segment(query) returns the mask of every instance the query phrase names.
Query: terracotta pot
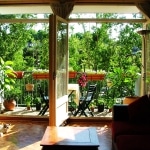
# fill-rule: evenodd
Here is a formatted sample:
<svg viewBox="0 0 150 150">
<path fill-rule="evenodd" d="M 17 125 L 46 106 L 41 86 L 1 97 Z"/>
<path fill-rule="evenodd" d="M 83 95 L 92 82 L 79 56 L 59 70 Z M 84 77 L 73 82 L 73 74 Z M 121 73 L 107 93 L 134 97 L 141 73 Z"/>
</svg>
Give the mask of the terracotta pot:
<svg viewBox="0 0 150 150">
<path fill-rule="evenodd" d="M 100 80 L 104 80 L 105 76 L 105 74 L 87 74 L 87 80 L 95 81 Z"/>
<path fill-rule="evenodd" d="M 31 110 L 31 106 L 27 106 L 27 110 Z"/>
<path fill-rule="evenodd" d="M 129 97 L 125 97 L 124 101 L 123 99 L 123 104 L 129 104 L 135 101 L 140 97 L 136 96 L 127 96 Z"/>
<path fill-rule="evenodd" d="M 32 76 L 34 79 L 49 79 L 49 73 L 33 73 Z"/>
<path fill-rule="evenodd" d="M 14 110 L 16 105 L 16 101 L 14 100 L 4 100 L 3 104 L 5 108 L 5 110 L 12 111 Z"/>
<path fill-rule="evenodd" d="M 32 84 L 28 83 L 27 85 L 26 83 L 26 91 L 34 91 L 34 84 Z"/>
<path fill-rule="evenodd" d="M 75 78 L 76 78 L 77 72 L 73 71 L 69 71 L 69 77 L 70 79 Z"/>
<path fill-rule="evenodd" d="M 18 79 L 22 79 L 24 75 L 24 72 L 22 71 L 15 71 L 15 73 Z"/>
<path fill-rule="evenodd" d="M 94 107 L 90 107 L 90 109 L 93 113 L 94 111 Z"/>
</svg>

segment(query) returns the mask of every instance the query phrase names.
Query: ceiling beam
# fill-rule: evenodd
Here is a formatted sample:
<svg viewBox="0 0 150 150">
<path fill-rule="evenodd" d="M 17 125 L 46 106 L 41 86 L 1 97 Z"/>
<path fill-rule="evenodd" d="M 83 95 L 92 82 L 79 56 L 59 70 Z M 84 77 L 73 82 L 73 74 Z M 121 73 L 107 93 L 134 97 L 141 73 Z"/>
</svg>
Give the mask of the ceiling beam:
<svg viewBox="0 0 150 150">
<path fill-rule="evenodd" d="M 68 22 L 71 23 L 82 23 L 80 22 L 85 23 L 144 23 L 148 20 L 144 19 L 85 19 L 81 18 L 83 19 L 69 19 Z"/>
<path fill-rule="evenodd" d="M 111 23 L 117 22 L 118 23 L 144 23 L 147 21 L 144 19 L 68 19 L 68 22 L 71 23 L 78 23 L 82 22 L 87 23 Z M 49 23 L 49 19 L 0 19 L 0 23 Z"/>
</svg>

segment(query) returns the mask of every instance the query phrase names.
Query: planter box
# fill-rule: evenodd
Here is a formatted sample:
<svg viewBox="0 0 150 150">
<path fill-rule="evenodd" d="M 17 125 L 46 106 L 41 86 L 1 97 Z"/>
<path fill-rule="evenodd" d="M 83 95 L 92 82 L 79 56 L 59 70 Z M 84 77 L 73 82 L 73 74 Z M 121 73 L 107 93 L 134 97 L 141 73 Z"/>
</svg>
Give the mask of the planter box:
<svg viewBox="0 0 150 150">
<path fill-rule="evenodd" d="M 33 73 L 32 75 L 34 79 L 49 79 L 49 73 Z"/>
<path fill-rule="evenodd" d="M 93 80 L 91 81 L 96 80 L 94 81 L 100 80 L 104 80 L 105 76 L 105 74 L 87 74 L 87 80 Z"/>
<path fill-rule="evenodd" d="M 87 74 L 87 80 L 104 80 L 105 76 L 105 74 Z M 32 75 L 34 79 L 48 79 L 49 77 L 49 73 L 33 73 Z M 71 79 L 76 78 L 77 72 L 73 71 L 69 71 L 69 78 Z"/>
<path fill-rule="evenodd" d="M 77 72 L 73 71 L 69 71 L 69 77 L 70 79 L 75 78 L 76 78 Z"/>
<path fill-rule="evenodd" d="M 49 73 L 33 73 L 32 75 L 34 79 L 49 79 Z M 69 72 L 69 78 L 76 78 L 76 74 L 78 73 L 74 72 Z"/>
</svg>

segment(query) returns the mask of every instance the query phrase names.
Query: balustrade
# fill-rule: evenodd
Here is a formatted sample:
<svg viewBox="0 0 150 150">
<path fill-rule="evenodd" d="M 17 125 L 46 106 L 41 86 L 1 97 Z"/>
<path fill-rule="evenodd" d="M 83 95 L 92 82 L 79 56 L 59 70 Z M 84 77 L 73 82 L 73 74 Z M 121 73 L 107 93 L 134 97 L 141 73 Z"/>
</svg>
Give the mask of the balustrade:
<svg viewBox="0 0 150 150">
<path fill-rule="evenodd" d="M 40 85 L 42 88 L 45 94 L 48 95 L 48 72 L 46 75 L 38 76 L 37 74 L 33 74 L 33 72 L 28 71 L 24 71 L 23 76 L 22 78 L 16 78 L 16 81 L 14 89 L 16 91 L 17 97 L 16 102 L 17 100 L 17 106 L 23 106 L 27 105 L 25 103 L 25 99 L 26 95 L 29 95 L 33 97 L 34 98 L 39 97 L 38 89 L 38 85 Z M 94 74 L 90 74 L 89 76 L 88 74 L 88 80 L 90 81 L 88 81 L 91 85 L 91 82 L 99 82 L 101 83 L 99 84 L 103 83 L 99 81 L 105 80 L 104 79 L 104 74 L 102 77 L 94 78 Z M 72 76 L 71 75 L 69 72 L 69 79 L 71 79 L 74 81 L 68 82 L 71 83 L 77 83 L 75 82 L 77 81 L 72 79 L 75 79 L 76 75 Z M 26 89 L 26 85 L 28 84 L 33 84 L 34 86 L 31 91 L 28 89 Z M 30 86 L 32 85 L 28 85 Z"/>
<path fill-rule="evenodd" d="M 15 87 L 14 86 L 14 91 L 16 91 L 16 96 L 17 106 L 24 106 L 25 104 L 25 99 L 26 95 L 30 95 L 33 98 L 35 98 L 39 96 L 38 93 L 38 85 L 40 85 L 45 93 L 46 95 L 48 91 L 48 80 L 44 79 L 40 80 L 35 79 L 32 75 L 32 72 L 29 72 L 25 71 L 23 77 L 21 78 L 16 78 Z M 30 88 L 29 90 L 30 86 L 31 88 L 31 91 Z M 31 86 L 33 85 L 33 87 L 31 87 Z M 28 85 L 29 87 L 27 87 Z"/>
</svg>

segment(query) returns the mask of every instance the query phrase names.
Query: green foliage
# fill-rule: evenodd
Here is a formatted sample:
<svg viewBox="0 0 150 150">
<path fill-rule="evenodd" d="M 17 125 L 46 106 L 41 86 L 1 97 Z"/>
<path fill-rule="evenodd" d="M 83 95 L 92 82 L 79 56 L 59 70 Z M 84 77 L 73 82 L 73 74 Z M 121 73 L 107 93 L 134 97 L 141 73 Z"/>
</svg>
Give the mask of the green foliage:
<svg viewBox="0 0 150 150">
<path fill-rule="evenodd" d="M 7 90 L 8 91 L 12 90 L 14 88 L 15 80 L 14 78 L 10 78 L 9 75 L 12 75 L 14 77 L 12 65 L 14 63 L 11 61 L 4 61 L 2 57 L 0 57 L 0 77 L 1 75 L 0 80 L 0 86 L 1 90 L 0 91 L 0 95 L 2 96 L 3 91 Z"/>
<path fill-rule="evenodd" d="M 41 103 L 41 97 L 35 97 L 33 101 L 36 105 L 36 103 Z"/>
<path fill-rule="evenodd" d="M 25 96 L 24 99 L 27 106 L 31 106 L 31 101 L 32 103 L 33 99 L 32 95 L 29 95 L 29 94 Z"/>
<path fill-rule="evenodd" d="M 0 43 L 1 41 L 0 49 L 1 53 L 0 56 L 1 56 L 6 60 L 10 60 L 14 61 L 14 62 L 13 66 L 15 70 L 20 70 L 27 71 L 32 67 L 40 68 L 44 69 L 48 69 L 49 60 L 48 47 L 49 42 L 48 37 L 48 26 L 45 26 L 45 30 L 36 31 L 32 29 L 33 25 L 36 25 L 32 23 L 9 23 L 7 24 L 1 23 L 0 29 Z M 22 15 L 1 15 L 0 18 L 6 19 L 7 18 L 11 19 L 16 18 L 20 19 L 21 18 L 32 18 L 36 17 L 36 15 L 24 14 Z"/>
<path fill-rule="evenodd" d="M 20 96 L 22 92 L 19 87 L 14 86 L 16 87 L 15 88 L 11 90 L 6 90 L 4 93 L 5 100 L 10 100 L 15 99 L 13 100 L 18 100 L 18 99 Z"/>
<path fill-rule="evenodd" d="M 96 104 L 97 106 L 100 105 L 104 105 L 105 103 L 105 99 L 101 97 L 100 96 L 97 100 Z"/>
<path fill-rule="evenodd" d="M 107 99 L 107 103 L 115 102 L 116 98 L 121 97 L 128 95 L 135 95 L 134 90 L 135 82 L 139 76 L 141 72 L 141 51 L 137 52 L 133 52 L 133 48 L 141 49 L 142 42 L 141 37 L 137 34 L 137 30 L 142 28 L 142 24 L 138 23 L 98 23 L 91 28 L 88 32 L 83 23 L 84 29 L 84 33 L 77 33 L 71 36 L 69 40 L 69 68 L 76 68 L 76 66 L 81 70 L 87 72 L 88 69 L 96 71 L 101 70 L 105 70 L 107 73 L 106 79 L 111 79 L 113 86 L 107 90 L 107 95 L 106 93 L 105 99 Z M 122 18 L 115 14 L 97 14 L 97 18 Z M 114 38 L 112 36 L 112 32 L 117 31 L 115 32 L 119 35 Z M 73 42 L 71 41 L 76 41 L 79 43 Z M 136 15 L 133 16 L 136 18 Z"/>
<path fill-rule="evenodd" d="M 142 27 L 142 24 L 132 23 L 98 23 L 89 30 L 88 31 L 85 23 L 81 23 L 83 27 L 83 33 L 76 33 L 71 35 L 69 39 L 69 67 L 76 71 L 85 71 L 89 69 L 97 72 L 99 70 L 104 70 L 108 72 L 107 77 L 111 79 L 113 83 L 112 91 L 110 89 L 107 99 L 111 99 L 110 94 L 113 98 L 114 101 L 114 94 L 117 97 L 124 96 L 124 93 L 120 94 L 121 91 L 129 91 L 127 93 L 133 94 L 134 83 L 137 77 L 137 72 L 141 73 L 140 72 L 141 68 L 141 53 L 132 54 L 133 47 L 137 47 L 141 50 L 141 37 L 135 32 Z M 37 31 L 32 29 L 34 24 L 12 23 L 7 24 L 1 24 L 0 29 L 0 41 L 1 45 L 0 46 L 1 56 L 6 60 L 13 60 L 13 66 L 15 70 L 33 71 L 33 68 L 40 69 L 49 69 L 49 47 L 48 32 L 49 28 L 45 23 L 44 30 Z M 33 18 L 37 15 L 23 15 L 14 15 L 0 16 L 0 18 L 7 18 L 11 19 L 16 18 Z M 97 18 L 121 18 L 116 14 L 106 14 L 102 13 L 100 14 L 96 14 Z M 118 36 L 112 38 L 112 32 L 115 30 Z M 80 17 L 80 15 L 77 16 Z M 72 30 L 73 33 L 73 27 Z"/>
</svg>

